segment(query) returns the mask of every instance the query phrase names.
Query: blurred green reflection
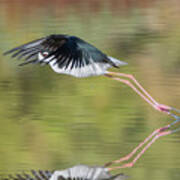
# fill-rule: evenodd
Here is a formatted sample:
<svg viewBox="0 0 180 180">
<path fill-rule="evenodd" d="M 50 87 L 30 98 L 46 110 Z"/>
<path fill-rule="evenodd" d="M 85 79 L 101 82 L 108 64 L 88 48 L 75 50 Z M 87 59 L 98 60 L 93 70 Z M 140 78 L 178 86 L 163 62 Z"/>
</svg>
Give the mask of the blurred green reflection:
<svg viewBox="0 0 180 180">
<path fill-rule="evenodd" d="M 101 165 L 107 161 L 119 158 L 129 152 L 142 140 L 155 129 L 170 122 L 169 118 L 155 111 L 126 86 L 102 77 L 95 77 L 84 79 L 76 79 L 69 76 L 55 74 L 49 67 L 33 65 L 18 67 L 19 62 L 0 55 L 0 172 L 5 173 L 31 169 L 62 169 L 79 163 Z M 180 108 L 179 102 L 180 98 L 180 60 L 180 44 L 179 1 L 173 1 L 120 1 L 100 1 L 96 0 L 90 1 L 44 1 L 0 0 L 0 54 L 9 49 L 26 42 L 52 33 L 71 34 L 78 36 L 93 44 L 108 54 L 128 62 L 129 66 L 120 68 L 118 71 L 134 74 L 144 86 L 159 102 Z M 121 170 L 136 180 L 149 180 L 153 179 L 164 180 L 179 180 L 180 174 L 179 141 L 180 135 L 176 134 L 160 140 L 151 147 L 132 169 Z"/>
</svg>

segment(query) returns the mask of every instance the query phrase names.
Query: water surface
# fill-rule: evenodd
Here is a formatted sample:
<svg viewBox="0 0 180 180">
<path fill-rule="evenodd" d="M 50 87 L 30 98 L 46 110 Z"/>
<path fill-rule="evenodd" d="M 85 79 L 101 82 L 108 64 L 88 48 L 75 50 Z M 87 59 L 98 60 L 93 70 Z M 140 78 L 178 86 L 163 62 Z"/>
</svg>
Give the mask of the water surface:
<svg viewBox="0 0 180 180">
<path fill-rule="evenodd" d="M 40 37 L 55 33 L 76 35 L 84 39 L 97 47 L 107 54 L 128 62 L 129 66 L 111 70 L 127 73 L 132 73 L 159 102 L 180 108 L 180 59 L 180 36 L 179 9 L 180 5 L 178 1 L 137 1 L 105 1 L 101 0 L 85 1 L 78 0 L 74 1 L 56 1 L 28 0 L 24 1 L 20 0 L 0 0 L 0 100 L 0 172 L 5 173 L 33 169 L 60 169 L 69 167 L 76 164 L 102 165 L 108 161 L 122 157 L 132 150 L 136 145 L 155 129 L 167 124 L 171 119 L 153 109 L 129 88 L 119 83 L 104 77 L 94 77 L 83 79 L 77 79 L 69 76 L 56 74 L 49 67 L 33 65 L 18 67 L 19 62 L 3 56 L 3 52 L 11 48 Z M 178 133 L 159 140 L 146 152 L 133 168 L 118 170 L 125 173 L 135 180 L 149 180 L 153 179 L 164 180 L 179 180 L 180 176 L 180 134 Z"/>
</svg>

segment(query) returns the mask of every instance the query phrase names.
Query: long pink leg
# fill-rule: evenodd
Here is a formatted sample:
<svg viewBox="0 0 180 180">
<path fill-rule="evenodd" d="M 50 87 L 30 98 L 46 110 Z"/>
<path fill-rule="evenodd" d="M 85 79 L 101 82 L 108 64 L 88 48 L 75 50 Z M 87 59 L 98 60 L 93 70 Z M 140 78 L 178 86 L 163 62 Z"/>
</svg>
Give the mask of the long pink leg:
<svg viewBox="0 0 180 180">
<path fill-rule="evenodd" d="M 130 74 L 120 73 L 116 72 L 118 73 L 114 72 L 109 72 L 109 73 L 114 75 L 128 78 L 134 81 L 134 82 L 142 91 L 147 97 L 151 99 L 151 100 L 154 104 L 158 105 L 157 101 L 153 98 L 152 97 L 140 84 L 134 77 L 134 76 Z"/>
<path fill-rule="evenodd" d="M 137 156 L 133 159 L 134 160 L 121 166 L 111 167 L 113 168 L 108 168 L 108 171 L 111 171 L 116 169 L 125 168 L 132 167 L 136 162 L 144 153 L 156 140 L 162 136 L 164 136 L 172 133 L 170 130 L 168 131 L 161 132 L 154 136 L 152 140 L 145 146 L 141 152 L 137 154 Z"/>
<path fill-rule="evenodd" d="M 161 111 L 157 106 L 157 105 L 153 103 L 143 94 L 128 80 L 122 79 L 117 77 L 109 76 L 107 77 L 111 77 L 113 79 L 123 83 L 127 85 L 133 89 L 136 93 L 140 95 L 140 97 L 141 97 L 154 108 L 159 111 Z M 168 114 L 169 114 L 169 111 L 162 111 L 164 112 Z"/>
<path fill-rule="evenodd" d="M 170 107 L 166 105 L 160 104 L 153 98 L 152 97 L 140 84 L 134 77 L 133 75 L 129 74 L 120 73 L 114 72 L 107 72 L 106 75 L 114 79 L 115 80 L 119 81 L 128 85 L 129 86 L 137 93 L 147 102 L 157 110 L 164 112 L 168 114 L 169 114 L 171 110 L 175 111 L 179 113 L 180 113 L 180 110 Z M 113 77 L 116 76 L 124 77 L 128 78 L 134 82 L 137 86 L 144 94 L 141 93 L 130 81 L 119 78 L 115 77 L 117 78 Z"/>
<path fill-rule="evenodd" d="M 162 128 L 157 129 L 146 138 L 145 139 L 145 140 L 140 143 L 134 150 L 133 148 L 133 151 L 127 155 L 123 157 L 118 160 L 117 160 L 110 162 L 106 163 L 105 165 L 106 167 L 111 165 L 114 164 L 121 163 L 121 162 L 129 160 L 145 143 L 147 143 L 150 139 L 161 131 L 163 130 L 161 129 L 167 129 L 171 126 L 168 125 Z"/>
<path fill-rule="evenodd" d="M 157 129 L 152 133 L 142 142 L 129 154 L 127 156 L 123 157 L 118 160 L 113 161 L 105 164 L 105 167 L 109 166 L 113 164 L 117 164 L 122 162 L 125 161 L 129 160 L 143 145 L 149 141 L 150 141 L 137 155 L 133 160 L 129 163 L 124 164 L 124 165 L 111 168 L 108 168 L 109 171 L 116 169 L 123 168 L 132 167 L 136 162 L 144 153 L 156 140 L 162 136 L 163 136 L 174 133 L 178 131 L 180 131 L 180 128 L 179 128 L 172 130 L 168 130 L 169 128 L 179 122 L 180 122 L 180 117 L 173 114 L 172 115 L 176 120 L 172 122 L 172 123 L 165 126 L 161 128 Z M 151 142 L 150 140 L 151 138 Z"/>
</svg>

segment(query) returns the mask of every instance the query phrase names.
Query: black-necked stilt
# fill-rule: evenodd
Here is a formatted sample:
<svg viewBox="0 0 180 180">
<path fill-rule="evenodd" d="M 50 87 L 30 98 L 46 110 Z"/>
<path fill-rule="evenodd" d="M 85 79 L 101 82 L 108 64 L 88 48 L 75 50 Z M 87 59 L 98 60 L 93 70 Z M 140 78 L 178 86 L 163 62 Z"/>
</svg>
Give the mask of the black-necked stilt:
<svg viewBox="0 0 180 180">
<path fill-rule="evenodd" d="M 15 176 L 10 175 L 8 178 L 4 178 L 4 180 L 123 180 L 127 178 L 128 177 L 122 174 L 111 175 L 107 168 L 98 166 L 90 167 L 92 166 L 82 165 L 77 165 L 70 168 L 62 170 L 58 170 L 53 172 L 49 171 L 41 171 L 43 170 L 36 171 L 32 170 L 31 173 L 27 174 L 27 173 L 20 174 L 16 174 Z"/>
<path fill-rule="evenodd" d="M 23 65 L 31 63 L 49 64 L 52 69 L 57 73 L 68 74 L 80 78 L 92 76 L 104 75 L 113 79 L 121 82 L 129 86 L 153 107 L 157 110 L 164 112 L 168 114 L 172 111 L 180 112 L 180 111 L 174 108 L 164 105 L 160 104 L 149 95 L 133 76 L 133 75 L 121 73 L 107 71 L 108 68 L 113 67 L 118 67 L 122 65 L 126 65 L 127 63 L 106 55 L 92 45 L 79 38 L 74 36 L 64 35 L 49 35 L 49 36 L 41 38 L 15 48 L 8 51 L 4 53 L 5 55 L 11 53 L 13 58 L 16 57 L 19 59 L 24 58 L 25 62 L 19 65 Z M 122 79 L 126 77 L 128 79 Z"/>
</svg>

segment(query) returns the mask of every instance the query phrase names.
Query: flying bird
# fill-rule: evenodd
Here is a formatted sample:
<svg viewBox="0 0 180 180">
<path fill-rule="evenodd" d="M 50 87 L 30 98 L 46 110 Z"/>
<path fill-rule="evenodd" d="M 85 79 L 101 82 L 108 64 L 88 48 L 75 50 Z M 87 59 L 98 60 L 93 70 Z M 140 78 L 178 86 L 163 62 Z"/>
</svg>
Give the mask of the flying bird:
<svg viewBox="0 0 180 180">
<path fill-rule="evenodd" d="M 17 47 L 10 50 L 4 53 L 3 55 L 12 54 L 11 58 L 24 59 L 25 61 L 19 65 L 22 66 L 28 64 L 47 64 L 57 73 L 70 75 L 78 78 L 82 78 L 92 76 L 96 76 L 103 75 L 110 78 L 123 83 L 129 86 L 156 110 L 170 114 L 171 110 L 180 113 L 180 110 L 174 108 L 169 106 L 158 103 L 140 84 L 134 77 L 133 75 L 129 74 L 108 71 L 109 68 L 113 67 L 117 68 L 127 64 L 126 62 L 119 60 L 110 56 L 108 56 L 92 45 L 77 37 L 73 36 L 58 34 L 54 34 L 46 37 L 41 38 L 28 43 Z"/>
<path fill-rule="evenodd" d="M 80 78 L 91 76 L 104 75 L 107 69 L 113 66 L 117 68 L 122 65 L 126 65 L 127 63 L 106 55 L 96 48 L 88 43 L 79 38 L 74 36 L 62 35 L 51 35 L 31 42 L 15 48 L 5 53 L 6 54 L 13 53 L 12 57 L 16 57 L 19 59 L 25 57 L 25 62 L 20 64 L 20 66 L 27 64 L 34 63 L 45 64 L 49 64 L 52 69 L 57 73 L 66 74 L 71 75 L 75 77 Z"/>
</svg>

